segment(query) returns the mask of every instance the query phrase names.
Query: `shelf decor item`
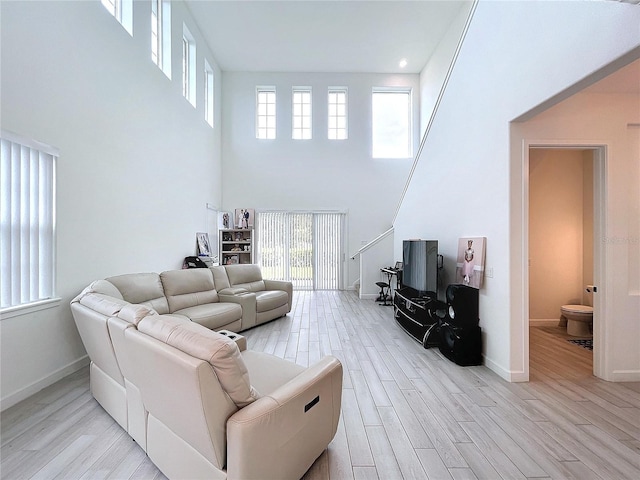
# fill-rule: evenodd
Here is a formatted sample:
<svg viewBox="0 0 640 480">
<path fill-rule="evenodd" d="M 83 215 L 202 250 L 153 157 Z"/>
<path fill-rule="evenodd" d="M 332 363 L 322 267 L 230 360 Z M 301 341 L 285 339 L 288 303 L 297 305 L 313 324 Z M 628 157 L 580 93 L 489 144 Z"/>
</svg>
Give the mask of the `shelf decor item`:
<svg viewBox="0 0 640 480">
<path fill-rule="evenodd" d="M 235 213 L 234 218 L 235 228 L 242 229 L 249 229 L 253 228 L 255 215 L 254 209 L 246 208 L 240 209 L 235 209 Z"/>
<path fill-rule="evenodd" d="M 196 234 L 197 246 L 197 254 L 203 256 L 209 257 L 212 253 L 210 245 L 208 233 L 200 232 Z"/>
</svg>

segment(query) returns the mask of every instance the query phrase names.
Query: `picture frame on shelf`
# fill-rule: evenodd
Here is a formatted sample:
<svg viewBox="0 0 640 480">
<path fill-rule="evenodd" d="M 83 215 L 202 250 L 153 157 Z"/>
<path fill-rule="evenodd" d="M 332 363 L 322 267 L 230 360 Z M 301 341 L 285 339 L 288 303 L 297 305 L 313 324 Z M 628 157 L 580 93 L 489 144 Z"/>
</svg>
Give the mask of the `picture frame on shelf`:
<svg viewBox="0 0 640 480">
<path fill-rule="evenodd" d="M 254 224 L 255 213 L 254 209 L 248 208 L 243 208 L 241 209 L 235 209 L 234 221 L 236 228 L 243 229 L 248 229 L 253 228 Z"/>
<path fill-rule="evenodd" d="M 212 253 L 208 233 L 204 232 L 199 232 L 196 234 L 197 250 L 198 255 L 207 256 L 211 256 Z"/>
<path fill-rule="evenodd" d="M 233 217 L 232 213 L 228 212 L 224 211 L 226 212 L 220 212 L 219 217 L 219 228 L 222 229 L 229 229 L 234 227 L 234 224 Z"/>
</svg>

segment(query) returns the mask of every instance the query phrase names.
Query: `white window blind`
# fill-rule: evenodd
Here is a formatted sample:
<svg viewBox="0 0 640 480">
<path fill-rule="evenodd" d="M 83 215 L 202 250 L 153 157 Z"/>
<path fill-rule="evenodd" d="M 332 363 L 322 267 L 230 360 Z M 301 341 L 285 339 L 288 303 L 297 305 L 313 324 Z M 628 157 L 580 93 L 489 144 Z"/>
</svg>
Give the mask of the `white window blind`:
<svg viewBox="0 0 640 480">
<path fill-rule="evenodd" d="M 257 244 L 257 258 L 265 278 L 292 281 L 295 290 L 338 290 L 343 288 L 342 273 L 344 214 L 329 212 L 260 212 L 256 214 Z"/>
<path fill-rule="evenodd" d="M 58 153 L 55 149 L 26 140 L 21 139 L 9 133 L 2 131 L 0 157 L 1 217 L 0 250 L 0 308 L 13 307 L 51 298 L 54 294 L 55 238 L 55 170 Z"/>
</svg>

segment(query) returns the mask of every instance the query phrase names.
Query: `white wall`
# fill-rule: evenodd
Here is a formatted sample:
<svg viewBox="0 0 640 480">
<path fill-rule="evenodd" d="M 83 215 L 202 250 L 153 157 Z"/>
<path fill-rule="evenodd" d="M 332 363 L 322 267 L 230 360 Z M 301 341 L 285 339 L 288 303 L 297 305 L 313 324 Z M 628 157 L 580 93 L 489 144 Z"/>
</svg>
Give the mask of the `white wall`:
<svg viewBox="0 0 640 480">
<path fill-rule="evenodd" d="M 605 145 L 607 152 L 606 169 L 604 173 L 606 196 L 600 204 L 606 215 L 604 230 L 596 239 L 593 249 L 602 249 L 606 265 L 604 277 L 597 283 L 599 290 L 593 297 L 595 307 L 600 306 L 599 324 L 594 320 L 594 336 L 596 343 L 594 351 L 594 364 L 600 377 L 614 381 L 640 381 L 640 288 L 640 181 L 640 129 L 627 124 L 640 124 L 640 96 L 629 94 L 604 94 L 580 93 L 525 122 L 514 124 L 512 130 L 512 159 L 515 171 L 524 161 L 521 145 L 531 143 L 589 145 Z M 607 356 L 598 359 L 604 350 Z M 514 338 L 516 344 L 520 339 Z"/>
<path fill-rule="evenodd" d="M 56 147 L 60 150 L 57 175 L 57 293 L 61 300 L 60 307 L 31 314 L 1 320 L 2 408 L 9 406 L 86 362 L 85 353 L 70 313 L 69 301 L 93 279 L 124 273 L 180 268 L 183 257 L 195 253 L 195 233 L 207 228 L 206 204 L 221 205 L 220 72 L 182 2 L 172 2 L 173 56 L 172 60 L 173 80 L 169 80 L 150 59 L 150 2 L 134 2 L 134 37 L 130 36 L 98 2 L 49 1 L 45 2 L 1 2 L 2 128 Z M 184 21 L 197 42 L 198 82 L 197 110 L 182 97 L 180 45 Z M 211 129 L 204 119 L 202 74 L 205 54 L 216 75 L 216 129 Z"/>
<path fill-rule="evenodd" d="M 364 244 L 389 229 L 413 159 L 372 159 L 371 154 L 371 95 L 373 87 L 396 86 L 413 88 L 414 128 L 414 154 L 418 144 L 418 125 L 419 75 L 265 73 L 245 73 L 225 72 L 223 79 L 223 117 L 224 131 L 223 148 L 224 208 L 229 211 L 245 206 L 259 210 L 334 210 L 347 212 L 348 220 L 346 263 L 348 286 L 358 279 L 359 261 L 348 258 Z M 311 86 L 313 93 L 313 140 L 291 140 L 291 90 L 293 86 Z M 275 86 L 277 91 L 277 140 L 256 140 L 255 135 L 255 96 L 256 86 Z M 349 139 L 342 141 L 328 141 L 327 136 L 327 89 L 331 86 L 348 87 Z"/>
<path fill-rule="evenodd" d="M 421 139 L 424 134 L 437 103 L 442 87 L 449 73 L 452 61 L 473 6 L 473 1 L 470 1 L 463 5 L 444 35 L 433 54 L 421 72 L 420 77 L 420 131 Z"/>
<path fill-rule="evenodd" d="M 522 273 L 511 268 L 522 258 L 517 246 L 522 240 L 513 234 L 522 229 L 522 224 L 513 223 L 511 216 L 512 176 L 523 173 L 511 170 L 509 122 L 525 112 L 640 44 L 640 9 L 633 5 L 608 2 L 481 2 L 476 10 L 444 97 L 395 223 L 396 252 L 400 252 L 402 239 L 414 237 L 439 239 L 439 252 L 444 255 L 445 278 L 453 279 L 458 238 L 465 236 L 483 236 L 487 238 L 486 267 L 493 270 L 493 278 L 486 278 L 480 294 L 480 324 L 483 329 L 485 364 L 507 380 L 524 380 L 528 379 L 528 360 L 523 349 L 524 330 L 522 305 L 513 305 L 512 295 L 522 296 Z"/>
</svg>

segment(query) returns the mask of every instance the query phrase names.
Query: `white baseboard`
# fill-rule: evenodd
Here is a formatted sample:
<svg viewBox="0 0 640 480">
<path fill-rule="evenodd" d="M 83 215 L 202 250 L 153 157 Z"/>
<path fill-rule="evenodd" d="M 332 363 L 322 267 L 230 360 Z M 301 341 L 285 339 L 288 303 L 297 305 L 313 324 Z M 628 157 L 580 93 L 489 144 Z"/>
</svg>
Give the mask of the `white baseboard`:
<svg viewBox="0 0 640 480">
<path fill-rule="evenodd" d="M 89 355 L 86 355 L 76 360 L 23 388 L 0 399 L 0 412 L 14 405 L 56 382 L 82 368 L 90 363 Z"/>
<path fill-rule="evenodd" d="M 523 371 L 515 372 L 504 369 L 503 367 L 483 355 L 484 359 L 484 365 L 503 379 L 508 382 L 529 382 L 529 376 Z"/>
<path fill-rule="evenodd" d="M 614 370 L 612 376 L 612 382 L 640 382 L 640 370 Z"/>
<path fill-rule="evenodd" d="M 380 295 L 376 294 L 369 294 L 361 293 L 359 298 L 365 300 L 375 300 Z"/>
</svg>

